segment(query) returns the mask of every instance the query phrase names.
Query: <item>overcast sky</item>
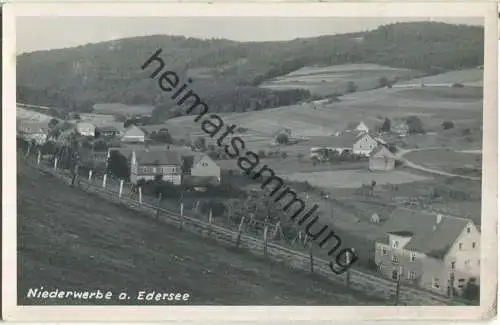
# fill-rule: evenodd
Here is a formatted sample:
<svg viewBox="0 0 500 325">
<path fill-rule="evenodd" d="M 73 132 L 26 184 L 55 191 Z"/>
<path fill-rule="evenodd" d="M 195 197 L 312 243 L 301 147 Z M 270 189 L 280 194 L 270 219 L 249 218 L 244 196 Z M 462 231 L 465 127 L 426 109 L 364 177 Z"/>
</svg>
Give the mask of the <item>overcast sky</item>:
<svg viewBox="0 0 500 325">
<path fill-rule="evenodd" d="M 266 17 L 193 17 L 187 18 L 179 17 L 39 17 L 17 17 L 17 32 L 16 47 L 17 53 L 76 46 L 85 44 L 129 37 L 158 34 L 173 35 L 180 35 L 199 38 L 222 38 L 239 41 L 260 41 L 289 40 L 297 38 L 370 30 L 382 25 L 400 21 L 415 21 L 419 18 L 292 18 Z M 457 24 L 483 25 L 482 19 L 461 17 L 463 18 L 430 18 L 426 20 L 442 21 Z"/>
</svg>

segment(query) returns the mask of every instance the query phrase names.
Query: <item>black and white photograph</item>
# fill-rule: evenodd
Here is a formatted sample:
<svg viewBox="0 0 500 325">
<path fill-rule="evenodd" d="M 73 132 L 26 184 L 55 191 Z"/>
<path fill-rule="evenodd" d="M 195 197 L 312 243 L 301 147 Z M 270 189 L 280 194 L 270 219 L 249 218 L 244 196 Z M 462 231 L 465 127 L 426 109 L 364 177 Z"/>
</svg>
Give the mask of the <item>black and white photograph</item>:
<svg viewBox="0 0 500 325">
<path fill-rule="evenodd" d="M 408 16 L 411 12 L 354 16 L 307 16 L 209 15 L 161 16 L 88 14 L 72 9 L 71 14 L 25 14 L 13 9 L 10 13 L 15 32 L 11 66 L 15 79 L 9 80 L 12 98 L 4 105 L 16 122 L 9 174 L 14 183 L 12 228 L 3 228 L 12 238 L 13 260 L 15 288 L 9 291 L 17 307 L 120 306 L 169 306 L 264 306 L 406 307 L 411 306 L 480 308 L 482 317 L 492 306 L 496 288 L 496 238 L 485 239 L 485 230 L 493 234 L 497 216 L 494 202 L 485 202 L 485 188 L 494 186 L 487 198 L 496 200 L 496 106 L 487 100 L 487 87 L 496 87 L 496 61 L 486 62 L 486 15 L 439 15 L 440 10 L 427 10 L 427 15 Z"/>
</svg>

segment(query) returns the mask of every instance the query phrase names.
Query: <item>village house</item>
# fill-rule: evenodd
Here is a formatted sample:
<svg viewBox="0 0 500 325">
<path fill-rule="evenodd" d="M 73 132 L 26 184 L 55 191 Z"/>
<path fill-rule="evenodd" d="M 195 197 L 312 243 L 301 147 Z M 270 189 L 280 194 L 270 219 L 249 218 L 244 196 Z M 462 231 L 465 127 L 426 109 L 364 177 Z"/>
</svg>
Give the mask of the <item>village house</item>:
<svg viewBox="0 0 500 325">
<path fill-rule="evenodd" d="M 194 177 L 215 177 L 220 184 L 221 170 L 220 168 L 209 156 L 202 153 L 195 152 L 192 156 L 184 156 L 182 157 L 191 160 L 190 167 L 190 175 Z M 189 159 L 188 157 L 193 157 Z"/>
<path fill-rule="evenodd" d="M 124 132 L 121 138 L 122 143 L 123 142 L 130 143 L 136 143 L 145 142 L 145 132 L 140 128 L 134 125 L 130 125 Z"/>
<path fill-rule="evenodd" d="M 402 121 L 398 123 L 393 123 L 391 126 L 391 132 L 396 134 L 401 137 L 404 137 L 408 135 L 409 133 L 409 128 L 408 124 L 404 121 Z"/>
<path fill-rule="evenodd" d="M 155 178 L 160 177 L 164 181 L 173 183 L 175 185 L 180 185 L 182 180 L 181 161 L 179 154 L 177 152 L 168 150 L 150 150 L 147 149 L 139 151 L 133 150 L 131 159 L 130 160 L 130 178 L 131 182 L 136 184 L 140 179 L 147 180 L 154 180 Z"/>
<path fill-rule="evenodd" d="M 361 122 L 353 122 L 349 123 L 343 133 L 353 133 L 358 134 L 370 132 L 370 128 L 366 125 L 364 121 L 359 121 Z"/>
<path fill-rule="evenodd" d="M 379 270 L 385 277 L 395 280 L 399 278 L 402 283 L 410 283 L 437 293 L 446 295 L 454 292 L 459 293 L 469 281 L 479 283 L 480 271 L 480 232 L 472 221 L 468 219 L 421 211 L 416 211 L 404 208 L 396 208 L 383 226 L 385 234 L 375 243 L 375 262 L 378 266 Z"/>
<path fill-rule="evenodd" d="M 387 147 L 383 145 L 379 145 L 378 147 L 374 149 L 370 155 L 369 160 L 369 171 L 389 171 L 394 169 L 396 160 L 395 156 L 391 153 Z"/>
<path fill-rule="evenodd" d="M 101 136 L 108 137 L 118 136 L 122 133 L 116 127 L 112 126 L 101 126 L 103 127 L 98 127 L 97 129 L 99 132 Z"/>
<path fill-rule="evenodd" d="M 88 122 L 80 122 L 76 124 L 75 129 L 76 133 L 77 133 L 83 136 L 89 136 L 94 137 L 95 135 L 95 127 L 92 123 Z"/>
<path fill-rule="evenodd" d="M 21 137 L 27 141 L 34 141 L 38 144 L 41 145 L 46 142 L 48 135 L 48 123 L 45 123 L 32 120 L 17 120 L 17 134 Z"/>
<path fill-rule="evenodd" d="M 311 158 L 315 157 L 320 158 L 323 151 L 336 151 L 339 155 L 345 152 L 357 155 L 368 157 L 370 154 L 379 144 L 374 136 L 369 133 L 362 133 L 358 134 L 354 133 L 342 133 L 337 136 L 321 137 L 317 137 L 313 140 L 314 146 L 310 150 L 310 156 Z"/>
</svg>

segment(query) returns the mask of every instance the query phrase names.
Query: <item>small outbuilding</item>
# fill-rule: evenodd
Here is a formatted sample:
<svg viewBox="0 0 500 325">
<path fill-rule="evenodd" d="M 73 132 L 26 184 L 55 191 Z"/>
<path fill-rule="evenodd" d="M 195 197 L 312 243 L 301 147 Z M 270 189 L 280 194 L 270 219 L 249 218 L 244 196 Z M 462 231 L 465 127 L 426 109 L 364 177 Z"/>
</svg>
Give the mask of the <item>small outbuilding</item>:
<svg viewBox="0 0 500 325">
<path fill-rule="evenodd" d="M 381 145 L 372 151 L 369 160 L 369 171 L 387 171 L 394 170 L 396 158 L 385 146 Z"/>
</svg>

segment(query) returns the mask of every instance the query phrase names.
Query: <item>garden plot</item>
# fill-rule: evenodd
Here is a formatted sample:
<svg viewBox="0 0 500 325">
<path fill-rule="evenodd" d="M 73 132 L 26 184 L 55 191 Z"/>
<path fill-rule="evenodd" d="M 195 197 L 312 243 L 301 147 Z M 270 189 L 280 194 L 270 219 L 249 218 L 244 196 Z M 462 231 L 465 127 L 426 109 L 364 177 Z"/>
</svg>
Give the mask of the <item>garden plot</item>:
<svg viewBox="0 0 500 325">
<path fill-rule="evenodd" d="M 430 178 L 403 171 L 379 172 L 373 172 L 357 170 L 344 170 L 340 171 L 328 171 L 305 173 L 293 173 L 281 176 L 292 181 L 308 181 L 311 185 L 327 189 L 342 188 L 356 188 L 360 187 L 364 184 L 371 184 L 372 180 L 379 184 L 384 184 L 388 183 L 393 184 L 400 184 L 426 180 Z"/>
</svg>

